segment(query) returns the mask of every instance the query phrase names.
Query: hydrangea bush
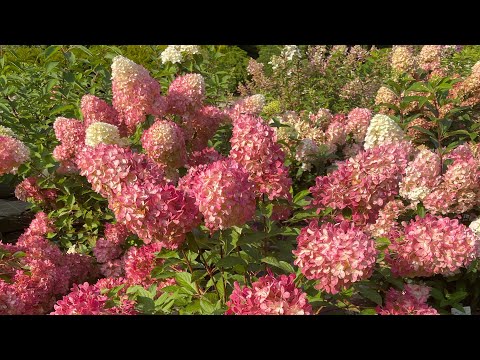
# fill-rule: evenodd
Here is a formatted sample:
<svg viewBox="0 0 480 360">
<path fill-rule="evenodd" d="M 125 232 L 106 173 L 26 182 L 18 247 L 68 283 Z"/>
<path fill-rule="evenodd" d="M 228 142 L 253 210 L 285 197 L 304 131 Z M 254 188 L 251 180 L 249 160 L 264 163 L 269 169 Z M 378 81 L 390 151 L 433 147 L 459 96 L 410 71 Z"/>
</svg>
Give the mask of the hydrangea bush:
<svg viewBox="0 0 480 360">
<path fill-rule="evenodd" d="M 480 251 L 479 210 L 480 152 L 475 140 L 478 134 L 477 115 L 480 98 L 480 65 L 474 64 L 470 72 L 452 73 L 458 48 L 446 46 L 396 46 L 387 51 L 358 47 L 286 46 L 270 59 L 269 69 L 252 59 L 246 68 L 253 77 L 242 88 L 243 96 L 232 99 L 225 95 L 216 98 L 209 83 L 219 75 L 202 73 L 202 57 L 210 47 L 170 44 L 157 58 L 165 72 L 161 76 L 119 54 L 111 57 L 111 84 L 103 92 L 85 93 L 69 108 L 58 107 L 44 127 L 52 144 L 50 148 L 34 140 L 12 113 L 2 118 L 0 130 L 0 172 L 3 180 L 16 182 L 15 196 L 31 203 L 35 218 L 15 244 L 0 243 L 0 314 L 125 314 L 315 315 L 334 310 L 350 314 L 405 314 L 436 315 L 469 306 L 476 312 L 480 298 L 480 280 L 477 275 Z M 305 60 L 315 76 L 327 81 L 334 71 L 349 68 L 354 75 L 340 89 L 339 100 L 359 87 L 359 93 L 330 107 L 327 101 L 313 111 L 311 97 L 302 102 L 296 97 Z M 292 97 L 286 100 L 275 82 L 294 78 Z M 60 91 L 59 101 L 69 96 Z M 271 105 L 272 93 L 279 104 Z M 54 52 L 51 46 L 45 58 Z"/>
</svg>

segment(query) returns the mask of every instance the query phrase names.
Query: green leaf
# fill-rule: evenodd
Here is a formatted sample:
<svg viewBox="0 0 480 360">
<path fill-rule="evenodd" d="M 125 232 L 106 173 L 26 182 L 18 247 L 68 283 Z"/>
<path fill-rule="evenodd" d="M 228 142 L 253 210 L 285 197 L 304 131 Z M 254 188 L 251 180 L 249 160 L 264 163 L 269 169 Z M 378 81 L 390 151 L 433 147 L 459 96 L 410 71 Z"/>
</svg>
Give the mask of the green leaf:
<svg viewBox="0 0 480 360">
<path fill-rule="evenodd" d="M 59 64 L 59 62 L 54 61 L 52 62 L 48 62 L 45 67 L 46 68 L 46 72 L 48 73 Z"/>
<path fill-rule="evenodd" d="M 207 300 L 203 298 L 201 299 L 200 300 L 200 307 L 202 310 L 204 314 L 212 314 L 215 310 L 215 306 L 213 305 Z"/>
<path fill-rule="evenodd" d="M 218 261 L 216 264 L 217 267 L 230 268 L 234 267 L 236 265 L 241 265 L 245 266 L 246 264 L 244 260 L 236 256 L 226 256 Z"/>
<path fill-rule="evenodd" d="M 382 250 L 386 249 L 391 243 L 389 239 L 385 237 L 378 237 L 380 238 L 375 238 L 376 246 L 377 244 L 377 249 Z"/>
<path fill-rule="evenodd" d="M 293 198 L 293 203 L 296 203 L 303 199 L 308 195 L 310 194 L 310 192 L 308 188 L 297 193 Z"/>
<path fill-rule="evenodd" d="M 422 218 L 424 218 L 426 214 L 426 211 L 424 207 L 421 203 L 419 203 L 416 210 L 418 215 Z"/>
<path fill-rule="evenodd" d="M 375 290 L 366 286 L 358 286 L 359 293 L 366 298 L 374 302 L 378 305 L 382 305 L 382 298 L 380 294 Z"/>
<path fill-rule="evenodd" d="M 347 207 L 342 210 L 342 216 L 346 219 L 350 220 L 352 217 L 353 212 L 352 211 L 351 209 Z"/>
<path fill-rule="evenodd" d="M 319 217 L 316 211 L 316 209 L 311 209 L 309 210 L 295 213 L 295 215 L 286 222 L 288 222 L 292 223 L 302 221 L 307 219 Z"/>
<path fill-rule="evenodd" d="M 44 54 L 46 58 L 45 57 L 45 61 L 47 60 L 61 49 L 61 47 L 60 46 L 56 46 L 52 45 L 53 46 L 49 46 L 45 51 Z"/>
<path fill-rule="evenodd" d="M 147 314 L 151 314 L 155 313 L 155 304 L 154 300 L 149 297 L 139 296 L 138 296 L 136 300 L 137 300 L 137 304 L 136 308 L 142 313 Z"/>
<path fill-rule="evenodd" d="M 175 279 L 177 284 L 182 287 L 190 293 L 194 295 L 197 291 L 195 287 L 194 283 L 192 283 L 191 274 L 186 272 L 179 272 L 175 274 Z"/>
</svg>

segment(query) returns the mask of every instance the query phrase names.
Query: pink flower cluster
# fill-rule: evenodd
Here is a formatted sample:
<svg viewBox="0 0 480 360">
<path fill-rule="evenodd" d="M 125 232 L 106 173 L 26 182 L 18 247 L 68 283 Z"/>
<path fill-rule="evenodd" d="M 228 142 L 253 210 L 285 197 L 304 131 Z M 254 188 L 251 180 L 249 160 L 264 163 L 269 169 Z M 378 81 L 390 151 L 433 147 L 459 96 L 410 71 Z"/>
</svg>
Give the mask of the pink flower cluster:
<svg viewBox="0 0 480 360">
<path fill-rule="evenodd" d="M 157 119 L 151 127 L 144 131 L 141 140 L 142 146 L 149 157 L 158 163 L 170 169 L 176 169 L 184 165 L 186 161 L 186 155 L 185 138 L 182 130 L 177 124 L 172 121 Z"/>
<path fill-rule="evenodd" d="M 4 174 L 11 173 L 15 173 L 20 165 L 29 160 L 30 156 L 30 152 L 23 142 L 11 136 L 0 136 L 0 176 Z"/>
<path fill-rule="evenodd" d="M 163 264 L 164 260 L 156 258 L 156 254 L 162 250 L 162 246 L 159 242 L 139 247 L 131 247 L 123 256 L 119 261 L 125 273 L 125 277 L 115 275 L 101 279 L 95 285 L 90 285 L 86 283 L 74 286 L 69 293 L 56 303 L 55 310 L 51 315 L 111 315 L 115 314 L 128 315 L 133 315 L 138 313 L 135 309 L 135 301 L 128 299 L 127 290 L 130 286 L 139 285 L 147 288 L 153 284 L 157 284 L 157 296 L 162 294 L 161 289 L 176 282 L 173 278 L 159 280 L 151 277 L 151 273 L 154 268 Z M 125 234 L 121 229 L 115 226 L 111 226 L 106 229 L 106 236 L 113 242 L 115 237 L 117 240 L 121 240 Z M 124 286 L 117 292 L 118 302 L 114 304 L 107 303 L 109 299 L 104 290 L 110 290 L 119 286 Z"/>
<path fill-rule="evenodd" d="M 181 179 L 180 187 L 195 197 L 197 205 L 204 218 L 205 224 L 212 232 L 216 230 L 228 228 L 235 225 L 240 226 L 252 219 L 255 213 L 256 203 L 254 189 L 254 185 L 249 178 L 249 174 L 237 163 L 231 159 L 224 159 L 212 163 L 208 165 L 202 165 L 198 167 L 191 168 L 186 176 Z"/>
<path fill-rule="evenodd" d="M 374 224 L 369 224 L 365 230 L 374 237 L 386 237 L 392 241 L 396 239 L 400 236 L 403 229 L 401 228 L 400 224 L 396 221 L 400 215 L 404 213 L 409 208 L 405 206 L 401 200 L 390 200 L 379 212 L 378 218 Z"/>
<path fill-rule="evenodd" d="M 311 315 L 312 309 L 306 298 L 306 294 L 294 285 L 295 274 L 283 275 L 276 277 L 269 270 L 268 274 L 260 278 L 249 287 L 240 287 L 237 281 L 234 284 L 234 289 L 227 303 L 228 310 L 225 314 L 232 315 Z"/>
<path fill-rule="evenodd" d="M 200 151 L 195 151 L 190 154 L 186 166 L 189 168 L 193 167 L 197 167 L 200 165 L 206 165 L 215 162 L 219 160 L 223 160 L 225 157 L 219 153 L 212 147 L 207 147 Z"/>
<path fill-rule="evenodd" d="M 128 232 L 125 226 L 121 224 L 106 224 L 105 226 L 104 237 L 98 239 L 94 248 L 93 247 L 93 252 L 96 258 L 99 263 L 106 263 L 117 258 L 121 255 L 123 251 L 121 246 L 125 241 L 128 235 Z"/>
<path fill-rule="evenodd" d="M 55 202 L 58 195 L 56 189 L 43 189 L 39 187 L 38 183 L 38 179 L 35 177 L 28 177 L 16 186 L 15 191 L 15 195 L 19 200 L 27 202 L 29 201 L 39 203 L 43 203 L 44 205 L 48 205 Z"/>
<path fill-rule="evenodd" d="M 205 85 L 203 77 L 199 74 L 188 74 L 178 77 L 170 84 L 167 95 L 168 111 L 174 114 L 181 115 L 198 110 L 202 105 L 205 95 Z"/>
<path fill-rule="evenodd" d="M 242 114 L 253 115 L 258 116 L 261 112 L 264 107 L 265 103 L 265 97 L 259 93 L 255 95 L 249 96 L 241 99 L 224 111 L 234 123 Z"/>
<path fill-rule="evenodd" d="M 125 130 L 122 127 L 117 111 L 110 105 L 105 101 L 91 94 L 87 94 L 82 97 L 81 102 L 81 111 L 83 116 L 83 120 L 85 129 L 95 122 L 101 122 L 110 124 L 116 126 L 122 130 L 122 129 L 125 131 L 121 134 L 126 136 Z"/>
<path fill-rule="evenodd" d="M 438 311 L 426 303 L 430 293 L 430 288 L 423 285 L 406 284 L 403 291 L 396 290 L 392 288 L 389 289 L 386 295 L 385 305 L 382 307 L 378 306 L 376 309 L 377 314 L 382 315 L 439 315 Z"/>
<path fill-rule="evenodd" d="M 112 90 L 113 96 L 112 100 L 113 106 L 117 112 L 121 123 L 125 124 L 128 134 L 133 134 L 137 125 L 145 121 L 146 115 L 151 114 L 157 116 L 162 116 L 165 112 L 167 107 L 167 103 L 165 98 L 161 96 L 161 88 L 159 83 L 150 76 L 149 72 L 145 68 L 122 56 L 118 56 L 113 59 L 112 68 Z"/>
<path fill-rule="evenodd" d="M 353 135 L 355 142 L 360 143 L 364 141 L 370 121 L 372 117 L 372 114 L 370 110 L 365 108 L 355 108 L 350 111 L 347 118 L 346 129 L 345 128 L 346 133 Z"/>
<path fill-rule="evenodd" d="M 375 241 L 352 223 L 344 222 L 335 224 L 329 223 L 323 223 L 320 227 L 317 220 L 311 220 L 308 225 L 302 229 L 300 234 L 297 238 L 298 246 L 292 253 L 297 257 L 294 264 L 298 266 L 307 279 L 319 280 L 316 288 L 335 295 L 344 288 L 357 281 L 367 279 L 371 276 L 376 259 Z"/>
<path fill-rule="evenodd" d="M 386 203 L 394 198 L 398 193 L 398 186 L 407 165 L 412 148 L 410 144 L 405 142 L 400 142 L 378 146 L 361 152 L 354 157 L 338 164 L 338 169 L 325 176 L 316 177 L 316 186 L 309 188 L 313 196 L 312 206 L 317 207 L 319 212 L 327 207 L 337 210 L 348 208 L 352 211 L 352 218 L 357 225 L 375 221 L 379 210 Z"/>
<path fill-rule="evenodd" d="M 408 164 L 405 174 L 400 184 L 400 195 L 404 198 L 414 202 L 421 201 L 441 183 L 441 164 L 440 157 L 435 153 L 425 147 L 421 147 L 420 150 L 413 161 Z"/>
<path fill-rule="evenodd" d="M 420 276 L 432 276 L 436 274 L 451 275 L 462 267 L 468 266 L 477 255 L 478 239 L 471 229 L 454 219 L 427 214 L 423 219 L 418 216 L 405 226 L 402 237 L 391 244 L 391 257 L 386 258 L 391 264 L 393 273 L 399 276 L 413 277 Z"/>
<path fill-rule="evenodd" d="M 478 185 L 480 181 L 480 162 L 474 156 L 469 145 L 461 145 L 448 154 L 445 158 L 453 160 L 442 176 L 440 185 L 427 195 L 423 202 L 426 209 L 434 213 L 446 214 L 449 213 L 464 213 L 480 203 L 480 188 Z"/>
<path fill-rule="evenodd" d="M 222 111 L 216 107 L 212 106 L 203 106 L 197 110 L 183 115 L 181 126 L 184 132 L 187 146 L 189 151 L 200 151 L 207 147 L 209 141 L 216 132 L 221 124 L 227 122 L 228 116 Z"/>
<path fill-rule="evenodd" d="M 230 157 L 236 161 L 246 169 L 250 176 L 250 179 L 255 183 L 257 192 L 261 194 L 266 194 L 270 200 L 278 198 L 290 199 L 291 195 L 289 191 L 292 181 L 288 176 L 288 170 L 284 164 L 285 156 L 279 145 L 276 142 L 276 135 L 274 129 L 264 123 L 262 119 L 251 115 L 240 115 L 234 123 L 232 136 L 230 140 L 231 146 Z"/>
<path fill-rule="evenodd" d="M 63 254 L 58 247 L 47 240 L 44 236 L 48 231 L 53 231 L 53 225 L 44 213 L 38 213 L 28 228 L 15 245 L 4 244 L 0 242 L 0 251 L 3 255 L 0 259 L 0 271 L 4 276 L 0 281 L 0 314 L 44 314 L 52 309 L 58 295 L 62 295 L 67 292 L 72 283 L 79 281 L 84 281 L 97 275 L 91 257 L 74 254 Z"/>
<path fill-rule="evenodd" d="M 86 282 L 78 285 L 74 285 L 70 293 L 66 295 L 54 305 L 54 311 L 49 315 L 133 315 L 138 314 L 134 307 L 134 302 L 127 297 L 126 292 L 126 287 L 125 279 L 121 278 L 105 278 L 99 280 L 96 284 L 92 285 Z M 118 293 L 121 302 L 115 306 L 109 306 L 108 302 L 108 297 L 105 291 L 111 290 L 115 287 L 125 285 Z"/>
</svg>

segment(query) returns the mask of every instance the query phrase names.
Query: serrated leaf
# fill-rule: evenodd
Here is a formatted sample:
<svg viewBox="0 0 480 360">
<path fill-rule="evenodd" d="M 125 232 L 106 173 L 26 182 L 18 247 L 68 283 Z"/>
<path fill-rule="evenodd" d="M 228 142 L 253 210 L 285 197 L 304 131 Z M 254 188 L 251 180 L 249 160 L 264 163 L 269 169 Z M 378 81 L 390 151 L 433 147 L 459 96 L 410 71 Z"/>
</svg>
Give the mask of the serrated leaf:
<svg viewBox="0 0 480 360">
<path fill-rule="evenodd" d="M 210 303 L 209 301 L 202 298 L 201 300 L 200 298 L 200 307 L 202 310 L 204 314 L 212 314 L 215 310 L 215 306 Z"/>
<path fill-rule="evenodd" d="M 382 305 L 382 298 L 380 294 L 377 291 L 366 286 L 359 286 L 358 289 L 360 294 L 366 298 L 374 302 L 378 305 Z"/>
<path fill-rule="evenodd" d="M 175 279 L 177 284 L 192 294 L 196 293 L 197 292 L 194 284 L 192 283 L 191 274 L 186 272 L 179 272 L 175 274 Z"/>
<path fill-rule="evenodd" d="M 308 188 L 297 193 L 293 198 L 293 203 L 297 203 L 299 201 L 303 199 L 308 195 L 310 194 L 310 192 Z"/>
<path fill-rule="evenodd" d="M 241 265 L 245 266 L 246 264 L 244 260 L 236 256 L 226 256 L 218 261 L 216 264 L 217 267 L 230 268 L 231 268 L 236 265 Z"/>
</svg>

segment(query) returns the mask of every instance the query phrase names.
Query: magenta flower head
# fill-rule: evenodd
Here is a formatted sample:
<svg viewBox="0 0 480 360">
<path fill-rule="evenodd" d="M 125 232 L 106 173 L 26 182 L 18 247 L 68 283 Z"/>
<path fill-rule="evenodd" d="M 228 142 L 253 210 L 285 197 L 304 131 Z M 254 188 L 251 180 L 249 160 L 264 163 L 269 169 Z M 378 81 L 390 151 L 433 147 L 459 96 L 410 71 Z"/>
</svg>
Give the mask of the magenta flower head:
<svg viewBox="0 0 480 360">
<path fill-rule="evenodd" d="M 319 281 L 315 288 L 334 294 L 355 282 L 370 278 L 375 264 L 377 251 L 374 240 L 353 224 L 346 222 L 336 224 L 326 223 L 319 226 L 317 220 L 312 220 L 307 227 L 303 228 L 297 239 L 298 247 L 293 252 L 297 258 L 294 263 L 299 267 L 306 278 L 310 280 L 314 279 Z"/>
<path fill-rule="evenodd" d="M 113 107 L 103 100 L 91 94 L 87 94 L 82 97 L 81 102 L 81 111 L 83 115 L 83 119 L 85 128 L 87 128 L 92 124 L 96 122 L 101 122 L 110 124 L 119 127 L 120 123 L 117 111 Z"/>
<path fill-rule="evenodd" d="M 197 110 L 201 107 L 205 97 L 205 87 L 204 78 L 199 74 L 188 74 L 178 77 L 170 84 L 167 97 L 169 112 L 180 115 L 183 115 L 189 112 L 193 112 Z"/>
<path fill-rule="evenodd" d="M 354 139 L 358 144 L 364 141 L 372 116 L 372 112 L 368 109 L 364 108 L 353 108 L 348 115 L 348 120 L 346 126 L 346 132 L 352 134 Z"/>
<path fill-rule="evenodd" d="M 390 288 L 387 293 L 384 306 L 375 308 L 378 315 L 439 315 L 438 311 L 427 304 L 427 300 L 430 294 L 430 288 L 423 285 L 417 285 L 409 284 L 405 286 L 403 291 L 400 291 L 393 288 Z"/>
<path fill-rule="evenodd" d="M 193 196 L 195 195 L 196 203 L 205 220 L 205 224 L 212 232 L 216 230 L 242 225 L 253 218 L 256 206 L 254 185 L 249 179 L 248 173 L 237 163 L 231 159 L 224 160 L 220 160 L 205 166 L 205 164 L 198 172 L 196 168 L 191 168 L 187 175 L 187 179 L 183 180 L 181 186 Z"/>
<path fill-rule="evenodd" d="M 307 299 L 307 295 L 300 289 L 295 286 L 294 282 L 295 278 L 295 274 L 285 275 L 281 275 L 276 278 L 270 270 L 268 274 L 260 278 L 249 287 L 240 287 L 237 281 L 234 284 L 234 289 L 227 303 L 228 310 L 225 314 L 234 315 L 311 315 L 312 309 Z"/>
</svg>

